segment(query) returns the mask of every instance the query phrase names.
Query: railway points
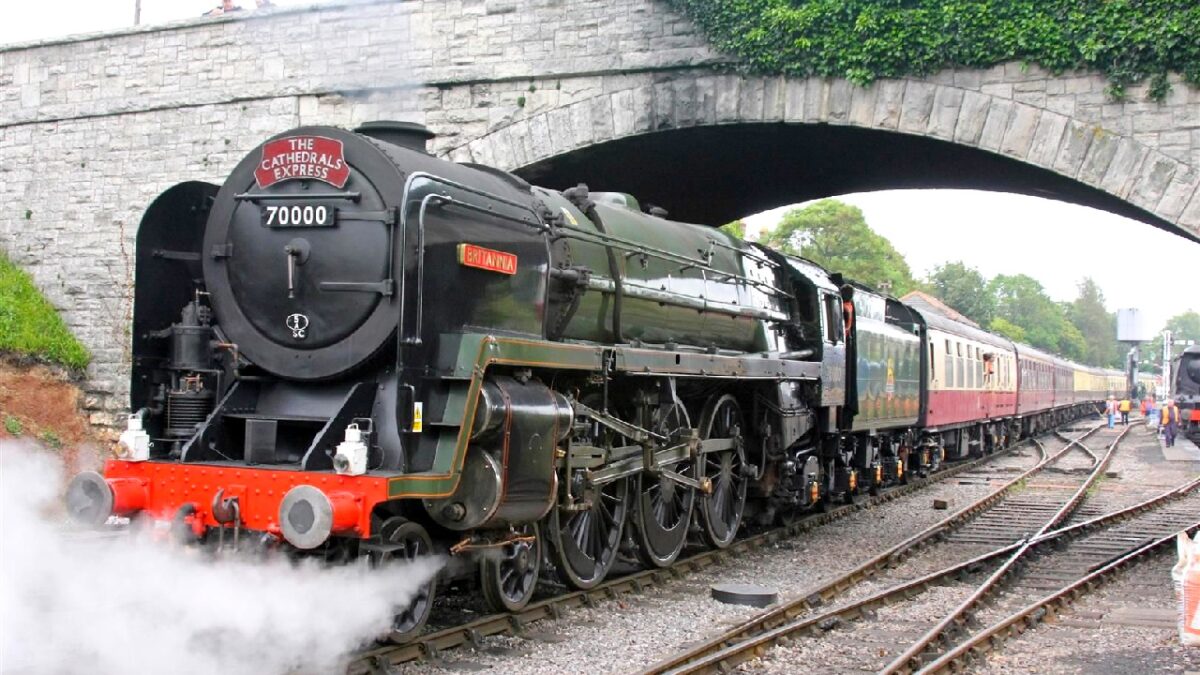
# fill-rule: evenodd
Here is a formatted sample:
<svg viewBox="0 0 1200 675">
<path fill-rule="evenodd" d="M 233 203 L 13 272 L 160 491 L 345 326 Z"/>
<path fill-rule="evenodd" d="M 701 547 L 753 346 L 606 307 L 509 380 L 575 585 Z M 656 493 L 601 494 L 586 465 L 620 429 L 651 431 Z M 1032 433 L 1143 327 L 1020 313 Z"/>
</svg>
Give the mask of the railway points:
<svg viewBox="0 0 1200 675">
<path fill-rule="evenodd" d="M 994 604 L 983 608 L 967 623 L 953 622 L 956 639 L 970 626 L 1000 624 L 979 633 L 975 642 L 968 641 L 940 661 L 932 657 L 919 664 L 910 661 L 920 646 L 930 642 L 938 627 L 929 628 L 929 619 L 955 607 L 955 615 L 980 588 L 962 580 L 1000 574 L 988 561 L 1028 546 L 1014 538 L 1012 544 L 984 552 L 990 545 L 1015 535 L 1014 529 L 986 525 L 990 512 L 944 539 L 962 549 L 955 557 L 967 561 L 945 568 L 945 545 L 922 552 L 907 564 L 867 582 L 829 611 L 800 613 L 799 618 L 768 630 L 760 623 L 756 632 L 740 633 L 735 629 L 655 666 L 646 672 L 717 672 L 735 668 L 749 672 L 785 672 L 799 662 L 816 672 L 879 671 L 906 672 L 926 666 L 931 671 L 960 666 L 1009 634 L 1020 634 L 1064 600 L 1042 596 L 1056 590 L 1068 600 L 1165 544 L 1181 529 L 1194 528 L 1200 518 L 1200 496 L 1196 465 L 1178 472 L 1157 459 L 1157 483 L 1184 480 L 1149 497 L 1156 487 L 1135 483 L 1127 490 L 1117 490 L 1109 480 L 1084 491 L 1087 499 L 1069 526 L 1048 535 L 1058 540 L 1048 552 L 1043 542 L 1031 547 L 1045 553 L 1022 570 Z M 1156 447 L 1142 439 L 1126 455 L 1116 454 L 1126 469 L 1145 468 L 1136 456 Z M 1104 571 L 1067 590 L 1061 590 L 1096 569 Z M 1062 487 L 1044 480 L 1040 492 L 1062 491 Z M 1021 621 L 1002 615 L 1014 606 L 1020 607 Z M 897 644 L 910 640 L 914 646 L 902 655 Z M 1023 511 L 1034 513 L 1040 509 L 1026 501 Z M 1035 597 L 1046 606 L 1021 605 Z M 1017 651 L 1010 659 L 1032 664 Z M 1164 575 L 1159 581 L 1159 589 L 1170 584 Z M 1028 498 L 1020 492 L 1008 504 Z M 1121 523 L 1110 528 L 1099 529 L 1109 521 Z M 1105 515 L 1082 515 L 1099 510 Z M 1104 474 L 1093 470 L 1092 478 Z"/>
</svg>

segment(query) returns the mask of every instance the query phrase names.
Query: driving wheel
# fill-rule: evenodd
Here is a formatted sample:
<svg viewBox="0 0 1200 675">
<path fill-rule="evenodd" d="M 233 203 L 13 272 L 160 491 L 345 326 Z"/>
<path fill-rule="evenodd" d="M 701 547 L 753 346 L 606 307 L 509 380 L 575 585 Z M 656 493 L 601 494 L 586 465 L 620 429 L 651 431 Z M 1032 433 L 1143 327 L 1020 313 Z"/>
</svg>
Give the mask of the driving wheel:
<svg viewBox="0 0 1200 675">
<path fill-rule="evenodd" d="M 665 475 L 643 472 L 637 479 L 638 492 L 635 500 L 632 520 L 637 557 L 646 567 L 665 567 L 674 562 L 686 543 L 696 492 L 690 487 L 672 480 Z M 676 402 L 658 407 L 653 415 L 651 428 L 662 435 L 674 438 L 682 431 L 690 428 L 690 421 L 682 403 Z M 689 458 L 661 467 L 694 479 L 698 471 L 698 464 Z"/>
<path fill-rule="evenodd" d="M 560 476 L 560 485 L 570 485 L 574 495 L 584 498 L 576 505 L 560 504 L 553 508 L 544 525 L 549 558 L 559 579 L 569 587 L 581 590 L 589 589 L 602 582 L 618 555 L 632 499 L 634 478 L 623 478 L 598 486 L 588 486 L 584 470 L 576 470 L 569 476 Z M 607 444 L 621 445 L 620 438 L 593 420 L 581 417 L 576 420 L 576 431 L 571 443 L 603 447 Z M 590 407 L 602 405 L 602 399 L 593 394 L 581 399 Z M 591 495 L 583 494 L 590 489 Z"/>
<path fill-rule="evenodd" d="M 748 482 L 746 475 L 743 436 L 744 425 L 739 405 L 732 395 L 727 394 L 709 401 L 701 417 L 700 433 L 702 439 L 731 439 L 734 446 L 730 449 L 702 454 L 700 458 L 701 477 L 711 481 L 711 494 L 701 494 L 697 509 L 704 539 L 712 547 L 725 548 L 734 540 L 744 513 Z"/>
</svg>

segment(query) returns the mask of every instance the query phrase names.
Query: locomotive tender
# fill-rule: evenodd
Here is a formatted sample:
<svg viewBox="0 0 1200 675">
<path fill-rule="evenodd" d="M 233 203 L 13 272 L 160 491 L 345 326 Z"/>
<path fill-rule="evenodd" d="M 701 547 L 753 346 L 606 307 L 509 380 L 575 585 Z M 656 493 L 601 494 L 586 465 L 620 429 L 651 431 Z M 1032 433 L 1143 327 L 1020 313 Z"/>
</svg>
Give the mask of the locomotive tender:
<svg viewBox="0 0 1200 675">
<path fill-rule="evenodd" d="M 310 126 L 283 132 L 252 151 L 220 186 L 190 181 L 169 189 L 148 208 L 137 235 L 131 409 L 136 411 L 103 475 L 87 472 L 74 478 L 66 498 L 74 519 L 99 525 L 113 515 L 159 524 L 185 540 L 221 547 L 233 542 L 344 561 L 366 557 L 377 564 L 441 551 L 471 562 L 490 607 L 511 610 L 527 604 L 544 566 L 575 589 L 596 586 L 620 558 L 655 567 L 671 564 L 689 540 L 720 548 L 731 544 L 744 519 L 765 522 L 872 491 L 1073 417 L 1112 391 L 1121 374 L 1078 366 L 851 282 L 810 263 L 705 227 L 671 221 L 626 194 L 542 189 L 492 167 L 446 162 L 424 152 L 430 133 L 417 125 L 380 121 L 354 130 Z M 392 639 L 403 640 L 420 630 L 430 610 L 436 579 L 396 619 Z"/>
</svg>

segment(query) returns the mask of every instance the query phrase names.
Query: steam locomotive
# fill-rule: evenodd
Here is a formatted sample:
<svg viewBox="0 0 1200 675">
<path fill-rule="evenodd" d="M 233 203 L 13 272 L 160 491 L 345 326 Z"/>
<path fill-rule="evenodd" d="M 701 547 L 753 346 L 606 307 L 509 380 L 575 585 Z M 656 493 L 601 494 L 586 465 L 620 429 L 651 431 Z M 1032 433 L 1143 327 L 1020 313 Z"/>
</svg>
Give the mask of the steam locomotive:
<svg viewBox="0 0 1200 675">
<path fill-rule="evenodd" d="M 203 546 L 259 547 L 336 561 L 367 560 L 376 565 L 438 552 L 464 560 L 493 610 L 515 610 L 529 602 L 540 574 L 552 572 L 570 588 L 593 588 L 621 558 L 650 567 L 669 566 L 688 543 L 728 547 L 745 522 L 765 523 L 862 495 L 1072 418 L 1123 385 L 1120 373 L 1082 367 L 1013 343 L 919 303 L 906 304 L 805 261 L 703 226 L 675 222 L 623 193 L 545 189 L 488 166 L 451 163 L 426 154 L 429 131 L 417 125 L 378 121 L 353 130 L 308 126 L 284 132 L 255 148 L 219 186 L 194 181 L 173 186 L 150 205 L 137 233 L 130 420 L 103 472 L 75 476 L 67 493 L 68 510 L 78 522 L 100 524 L 117 515 Z M 423 628 L 438 582 L 435 578 L 397 616 L 391 638 L 404 641 Z"/>
<path fill-rule="evenodd" d="M 1174 381 L 1171 389 L 1173 397 L 1180 410 L 1180 418 L 1183 423 L 1182 430 L 1191 440 L 1200 440 L 1200 346 L 1194 345 L 1186 348 L 1173 362 Z"/>
</svg>

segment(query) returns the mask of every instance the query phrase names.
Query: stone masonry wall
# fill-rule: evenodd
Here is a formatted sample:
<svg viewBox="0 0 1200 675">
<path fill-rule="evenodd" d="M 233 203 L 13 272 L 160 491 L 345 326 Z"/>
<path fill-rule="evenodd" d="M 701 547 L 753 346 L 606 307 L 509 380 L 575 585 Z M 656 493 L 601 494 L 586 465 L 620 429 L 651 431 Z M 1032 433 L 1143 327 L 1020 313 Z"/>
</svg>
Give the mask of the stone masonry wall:
<svg viewBox="0 0 1200 675">
<path fill-rule="evenodd" d="M 390 2 L 375 0 L 183 22 L 164 26 L 0 49 L 0 248 L 31 274 L 93 356 L 86 401 L 93 423 L 109 426 L 126 407 L 133 239 L 144 208 L 162 191 L 181 180 L 220 181 L 247 152 L 271 134 L 302 124 L 353 125 L 378 118 L 426 122 L 443 134 L 436 143 L 443 148 L 502 124 L 522 111 L 517 98 L 540 99 L 529 85 L 537 74 L 632 71 L 715 59 L 688 23 L 650 0 L 441 0 Z M 570 84 L 555 92 L 570 97 Z"/>
<path fill-rule="evenodd" d="M 1000 122 L 988 122 L 991 108 L 981 108 L 974 123 L 985 136 L 988 124 L 1001 125 L 997 151 L 1005 138 L 1016 138 L 1028 154 L 1043 120 L 1059 126 L 1058 143 L 1066 146 L 1068 124 L 1117 141 L 1100 153 L 1104 171 L 1123 162 L 1129 175 L 1154 174 L 1166 218 L 1200 233 L 1200 94 L 1178 84 L 1166 103 L 1107 101 L 1101 77 L 1086 73 L 1055 76 L 1012 63 L 983 71 L 949 71 L 930 78 L 881 82 L 862 90 L 839 80 L 751 78 L 720 74 L 729 60 L 710 49 L 696 29 L 659 0 L 343 0 L 308 8 L 267 11 L 25 45 L 0 47 L 0 248 L 27 270 L 93 354 L 87 403 L 96 424 L 111 424 L 126 405 L 133 238 L 144 208 L 163 190 L 182 180 L 220 181 L 247 152 L 269 135 L 304 123 L 349 126 L 375 119 L 419 120 L 439 133 L 433 149 L 456 159 L 486 160 L 509 169 L 562 150 L 667 126 L 777 120 L 858 124 L 945 137 L 940 110 L 970 117 L 971 94 L 1012 104 Z M 851 104 L 869 96 L 873 114 L 853 120 Z M 1039 111 L 1033 129 L 1023 111 L 1031 106 Z M 788 102 L 808 112 L 787 115 Z"/>
</svg>

